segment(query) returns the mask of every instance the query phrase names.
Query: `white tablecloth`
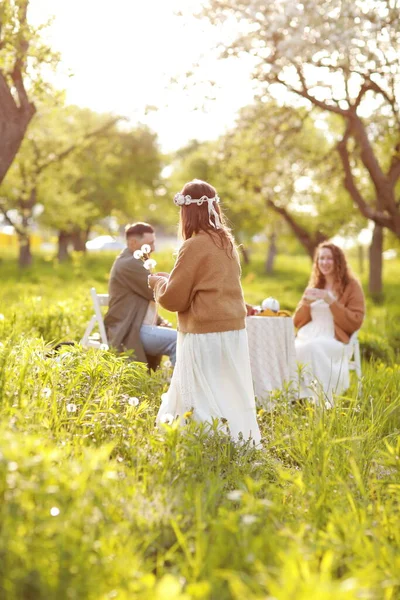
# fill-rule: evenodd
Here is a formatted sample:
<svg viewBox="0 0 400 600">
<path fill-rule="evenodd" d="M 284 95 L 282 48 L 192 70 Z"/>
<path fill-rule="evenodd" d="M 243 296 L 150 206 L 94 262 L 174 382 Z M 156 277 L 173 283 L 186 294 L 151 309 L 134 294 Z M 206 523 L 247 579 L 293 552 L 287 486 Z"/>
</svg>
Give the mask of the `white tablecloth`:
<svg viewBox="0 0 400 600">
<path fill-rule="evenodd" d="M 283 389 L 285 385 L 291 383 L 295 384 L 297 380 L 297 372 L 295 348 L 294 342 L 295 334 L 293 322 L 290 317 L 261 317 L 253 316 L 246 319 L 251 365 L 255 394 L 259 403 L 269 399 L 270 395 L 274 390 Z"/>
</svg>

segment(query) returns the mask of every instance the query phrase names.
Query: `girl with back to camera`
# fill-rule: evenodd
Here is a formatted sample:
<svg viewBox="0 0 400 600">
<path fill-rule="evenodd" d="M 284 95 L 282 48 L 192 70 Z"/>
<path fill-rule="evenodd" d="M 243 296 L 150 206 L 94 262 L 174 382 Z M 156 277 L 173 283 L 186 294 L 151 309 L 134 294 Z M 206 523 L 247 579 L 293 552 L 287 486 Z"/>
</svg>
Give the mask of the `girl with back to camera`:
<svg viewBox="0 0 400 600">
<path fill-rule="evenodd" d="M 361 327 L 365 313 L 364 295 L 360 284 L 350 271 L 343 251 L 333 243 L 323 242 L 317 247 L 309 284 L 295 312 L 293 319 L 298 331 L 295 343 L 297 360 L 304 365 L 300 386 L 300 397 L 316 400 L 322 395 L 330 406 L 333 402 L 333 393 L 341 394 L 349 387 L 348 344 L 351 335 Z"/>
<path fill-rule="evenodd" d="M 260 443 L 260 434 L 256 418 L 256 412 L 245 323 L 246 311 L 240 280 L 241 272 L 239 258 L 232 235 L 226 226 L 219 205 L 219 198 L 214 188 L 204 181 L 194 180 L 185 185 L 180 193 L 175 195 L 174 202 L 180 209 L 180 229 L 184 241 L 171 274 L 157 274 L 149 277 L 149 286 L 154 289 L 156 300 L 166 309 L 178 313 L 178 327 L 177 360 L 169 389 L 163 396 L 157 419 L 158 423 L 168 415 L 181 418 L 186 413 L 193 410 L 193 418 L 198 421 L 209 422 L 214 418 L 222 419 L 227 425 L 234 440 L 251 438 L 256 445 Z"/>
</svg>

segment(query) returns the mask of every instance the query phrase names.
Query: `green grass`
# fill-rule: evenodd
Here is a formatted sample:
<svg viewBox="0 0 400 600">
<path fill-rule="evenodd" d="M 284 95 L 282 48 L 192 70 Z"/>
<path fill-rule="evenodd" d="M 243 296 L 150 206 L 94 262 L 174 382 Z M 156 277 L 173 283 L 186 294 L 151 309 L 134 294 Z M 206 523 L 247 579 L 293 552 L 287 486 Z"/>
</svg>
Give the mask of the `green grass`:
<svg viewBox="0 0 400 600">
<path fill-rule="evenodd" d="M 11 260 L 5 257 L 1 265 L 0 314 L 0 430 L 0 598 L 6 600 L 210 599 L 221 600 L 348 600 L 363 599 L 390 600 L 400 598 L 400 368 L 395 360 L 399 337 L 397 300 L 400 290 L 394 262 L 386 265 L 386 303 L 377 306 L 368 299 L 368 312 L 361 338 L 364 354 L 362 395 L 357 397 L 355 384 L 330 412 L 303 406 L 290 410 L 282 396 L 274 413 L 258 413 L 265 446 L 261 451 L 227 442 L 215 423 L 210 428 L 189 422 L 183 430 L 174 426 L 153 427 L 162 392 L 167 389 L 170 372 L 164 368 L 150 377 L 143 367 L 108 352 L 70 348 L 56 355 L 51 352 L 52 341 L 79 339 L 92 312 L 88 293 L 91 284 L 104 293 L 113 256 L 76 258 L 68 265 L 59 265 L 41 257 L 31 270 L 18 274 Z M 274 277 L 263 276 L 261 259 L 256 258 L 242 273 L 247 301 L 258 303 L 269 294 L 278 298 L 284 308 L 294 309 L 308 278 L 309 260 L 302 257 L 279 257 Z M 168 269 L 174 260 L 166 254 L 158 257 L 159 268 Z"/>
</svg>

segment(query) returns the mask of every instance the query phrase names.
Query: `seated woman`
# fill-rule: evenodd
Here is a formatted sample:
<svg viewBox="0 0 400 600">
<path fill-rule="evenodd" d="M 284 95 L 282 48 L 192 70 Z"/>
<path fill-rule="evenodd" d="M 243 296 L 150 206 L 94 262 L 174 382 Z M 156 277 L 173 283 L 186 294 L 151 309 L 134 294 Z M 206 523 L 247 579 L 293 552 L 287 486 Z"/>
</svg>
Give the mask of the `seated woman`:
<svg viewBox="0 0 400 600">
<path fill-rule="evenodd" d="M 348 344 L 351 334 L 360 328 L 365 314 L 365 306 L 364 295 L 360 284 L 350 271 L 343 251 L 333 243 L 324 242 L 317 247 L 309 284 L 295 312 L 293 319 L 298 331 L 295 343 L 297 360 L 303 365 L 300 384 L 300 398 L 312 398 L 315 402 L 321 397 L 331 406 L 333 402 L 333 393 L 341 394 L 349 387 Z"/>
</svg>

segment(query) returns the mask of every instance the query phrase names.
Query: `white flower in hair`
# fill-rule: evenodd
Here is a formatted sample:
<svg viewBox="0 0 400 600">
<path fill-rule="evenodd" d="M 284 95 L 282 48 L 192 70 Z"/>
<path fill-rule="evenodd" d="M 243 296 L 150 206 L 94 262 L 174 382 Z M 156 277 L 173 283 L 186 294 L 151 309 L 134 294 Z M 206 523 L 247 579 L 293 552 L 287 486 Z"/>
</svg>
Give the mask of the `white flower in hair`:
<svg viewBox="0 0 400 600">
<path fill-rule="evenodd" d="M 178 206 L 182 206 L 186 203 L 186 199 L 184 195 L 180 193 L 177 193 L 174 197 L 174 203 Z"/>
</svg>

